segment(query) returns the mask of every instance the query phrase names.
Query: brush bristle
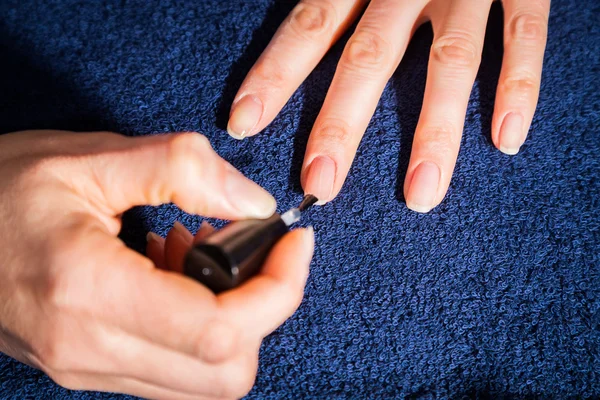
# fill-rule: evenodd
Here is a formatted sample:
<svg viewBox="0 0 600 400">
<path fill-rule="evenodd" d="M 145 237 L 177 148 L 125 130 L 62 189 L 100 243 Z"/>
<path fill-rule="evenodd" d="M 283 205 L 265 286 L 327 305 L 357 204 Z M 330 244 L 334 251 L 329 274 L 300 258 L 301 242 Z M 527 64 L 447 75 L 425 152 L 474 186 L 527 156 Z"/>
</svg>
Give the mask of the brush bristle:
<svg viewBox="0 0 600 400">
<path fill-rule="evenodd" d="M 304 196 L 304 197 L 298 208 L 301 211 L 303 211 L 315 204 L 318 200 L 314 195 L 308 194 Z"/>
</svg>

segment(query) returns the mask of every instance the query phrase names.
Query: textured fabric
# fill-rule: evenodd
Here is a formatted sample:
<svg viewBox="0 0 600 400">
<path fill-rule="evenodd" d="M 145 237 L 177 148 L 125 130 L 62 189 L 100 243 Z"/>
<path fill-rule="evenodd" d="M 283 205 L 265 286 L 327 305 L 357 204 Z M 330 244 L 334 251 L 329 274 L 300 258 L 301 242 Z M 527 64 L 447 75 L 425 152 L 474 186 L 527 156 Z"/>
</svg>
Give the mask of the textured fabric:
<svg viewBox="0 0 600 400">
<path fill-rule="evenodd" d="M 600 131 L 600 7 L 597 0 L 555 0 L 553 7 L 539 104 L 529 137 L 518 156 L 507 156 L 494 149 L 490 140 L 491 118 L 502 53 L 502 11 L 498 2 L 493 6 L 482 63 L 471 97 L 457 167 L 446 199 L 432 212 L 423 216 L 406 209 L 401 190 L 423 95 L 431 30 L 427 25 L 418 31 L 404 59 L 385 90 L 340 196 L 332 203 L 313 210 L 305 222 L 314 225 L 317 247 L 303 303 L 297 313 L 263 343 L 257 381 L 249 399 L 336 398 L 559 398 L 600 396 Z M 218 153 L 274 194 L 282 211 L 300 201 L 299 171 L 307 138 L 320 107 L 347 36 L 328 55 L 262 135 L 239 143 L 224 131 L 230 103 L 243 78 L 295 1 L 154 0 L 144 1 L 59 1 L 5 0 L 0 3 L 0 132 L 37 128 L 116 131 L 133 136 L 171 131 L 198 131 L 207 135 Z M 19 399 L 122 398 L 116 395 L 66 391 L 55 385 L 44 374 L 0 356 L 0 389 L 2 397 Z M 202 220 L 169 205 L 136 209 L 126 215 L 122 238 L 141 252 L 148 229 L 163 235 L 177 218 L 194 232 Z"/>
</svg>

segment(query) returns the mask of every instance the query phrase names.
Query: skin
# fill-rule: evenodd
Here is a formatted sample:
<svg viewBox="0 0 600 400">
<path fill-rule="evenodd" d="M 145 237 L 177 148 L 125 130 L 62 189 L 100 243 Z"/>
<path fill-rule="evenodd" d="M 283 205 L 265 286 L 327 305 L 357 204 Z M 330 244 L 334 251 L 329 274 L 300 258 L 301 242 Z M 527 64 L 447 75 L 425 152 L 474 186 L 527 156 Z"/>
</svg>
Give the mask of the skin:
<svg viewBox="0 0 600 400">
<path fill-rule="evenodd" d="M 154 399 L 231 399 L 243 397 L 252 387 L 256 373 L 261 340 L 285 321 L 300 304 L 314 246 L 312 230 L 295 230 L 284 237 L 271 253 L 260 274 L 239 288 L 216 296 L 202 285 L 180 274 L 184 253 L 194 238 L 178 223 L 165 240 L 149 234 L 148 258 L 133 251 L 116 238 L 121 228 L 121 214 L 133 206 L 173 202 L 187 212 L 226 219 L 270 216 L 275 210 L 274 198 L 221 159 L 202 135 L 190 133 L 131 138 L 112 133 L 77 133 L 58 131 L 32 131 L 0 135 L 0 226 L 0 277 L 0 351 L 48 374 L 57 384 L 70 389 L 116 392 Z M 199 241 L 211 228 L 204 225 L 197 235 Z"/>
<path fill-rule="evenodd" d="M 447 191 L 456 162 L 469 97 L 480 62 L 487 20 L 492 0 L 301 0 L 281 26 L 264 52 L 248 74 L 233 102 L 228 128 L 229 134 L 239 140 L 257 134 L 271 122 L 294 92 L 345 30 L 364 12 L 352 36 L 346 45 L 321 110 L 314 124 L 306 150 L 301 179 L 305 192 L 316 195 L 322 204 L 335 198 L 341 189 L 361 140 L 387 82 L 399 64 L 415 30 L 424 23 L 430 21 L 434 32 L 422 109 L 416 130 L 404 187 L 407 206 L 416 212 L 428 212 L 442 201 Z M 496 97 L 492 126 L 492 140 L 497 148 L 508 155 L 516 155 L 526 138 L 538 100 L 543 58 L 545 50 L 550 0 L 503 0 L 505 26 L 504 31 L 504 57 Z"/>
</svg>

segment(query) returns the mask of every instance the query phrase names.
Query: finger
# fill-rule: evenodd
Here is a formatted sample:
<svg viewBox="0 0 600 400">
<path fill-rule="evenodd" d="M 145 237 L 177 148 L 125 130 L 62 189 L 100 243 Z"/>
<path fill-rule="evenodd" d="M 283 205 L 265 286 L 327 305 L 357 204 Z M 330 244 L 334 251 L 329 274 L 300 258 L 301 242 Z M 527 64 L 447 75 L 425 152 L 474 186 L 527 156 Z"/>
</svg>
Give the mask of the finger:
<svg viewBox="0 0 600 400">
<path fill-rule="evenodd" d="M 312 71 L 331 46 L 355 19 L 367 1 L 363 0 L 301 0 L 280 27 L 266 49 L 251 70 L 242 84 L 234 100 L 228 126 L 228 133 L 238 139 L 253 135 L 266 127 L 275 117 L 293 93 Z"/>
<path fill-rule="evenodd" d="M 117 215 L 134 206 L 143 205 L 156 205 L 173 202 L 188 212 L 224 219 L 236 219 L 246 217 L 264 218 L 273 214 L 276 205 L 275 201 L 269 193 L 247 178 L 216 154 L 205 137 L 199 134 L 189 133 L 137 138 L 128 138 L 115 135 L 116 140 L 126 141 L 128 148 L 113 152 L 104 152 L 86 159 L 89 169 L 85 172 L 94 177 L 95 186 L 90 179 L 72 182 L 87 198 L 94 199 L 100 211 L 110 215 Z"/>
<path fill-rule="evenodd" d="M 99 230 L 98 232 L 86 232 L 85 241 L 77 242 L 79 235 L 72 235 L 73 251 L 68 256 L 75 260 L 89 258 L 89 254 L 96 254 L 93 264 L 86 268 L 72 269 L 62 283 L 61 301 L 78 308 L 90 307 L 97 318 L 130 334 L 166 348 L 209 362 L 218 362 L 232 357 L 240 346 L 241 338 L 237 326 L 223 319 L 218 310 L 215 295 L 199 283 L 178 273 L 156 269 L 150 260 L 125 246 L 122 242 Z M 98 253 L 99 247 L 103 253 Z"/>
<path fill-rule="evenodd" d="M 147 241 L 146 256 L 152 260 L 157 268 L 166 269 L 167 265 L 165 259 L 165 239 L 156 234 L 152 232 L 148 232 L 147 237 Z"/>
<path fill-rule="evenodd" d="M 203 221 L 200 228 L 195 236 L 192 235 L 187 228 L 177 221 L 167 236 L 166 242 L 163 247 L 163 253 L 165 260 L 165 264 L 169 270 L 182 273 L 185 256 L 194 242 L 200 241 L 214 231 L 213 227 L 205 221 Z"/>
<path fill-rule="evenodd" d="M 165 246 L 165 258 L 169 270 L 181 273 L 183 270 L 184 259 L 186 254 L 193 244 L 194 237 L 184 225 L 177 221 L 174 224 L 173 228 L 167 235 Z"/>
<path fill-rule="evenodd" d="M 87 373 L 79 373 L 70 375 L 58 375 L 51 377 L 58 385 L 70 390 L 118 393 L 149 399 L 197 400 L 216 400 L 217 398 L 210 396 L 203 396 L 176 391 L 135 379 L 112 375 L 107 375 Z"/>
<path fill-rule="evenodd" d="M 423 106 L 413 142 L 411 156 L 404 185 L 404 190 L 407 207 L 418 212 L 427 212 L 440 203 L 446 193 L 454 168 L 459 149 L 469 97 L 480 62 L 487 19 L 492 1 L 454 0 L 455 1 L 437 3 L 441 7 L 435 8 L 431 17 L 434 33 L 434 39 L 431 49 Z"/>
<path fill-rule="evenodd" d="M 300 229 L 287 234 L 275 247 L 269 256 L 261 273 L 244 284 L 238 289 L 224 293 L 218 297 L 220 313 L 223 313 L 223 318 L 239 327 L 247 337 L 257 337 L 262 338 L 268 335 L 293 314 L 301 302 L 314 247 L 314 235 L 312 229 Z"/>
<path fill-rule="evenodd" d="M 115 353 L 119 353 L 117 371 L 122 371 L 124 376 L 140 380 L 144 382 L 161 386 L 174 391 L 216 397 L 239 398 L 246 394 L 252 388 L 258 368 L 258 351 L 253 348 L 245 353 L 243 348 L 236 357 L 217 364 L 208 364 L 193 358 L 140 341 L 139 343 L 117 349 Z M 141 364 L 139 360 L 145 360 Z"/>
<path fill-rule="evenodd" d="M 77 386 L 105 390 L 107 384 L 120 382 L 124 379 L 130 382 L 134 381 L 140 384 L 185 395 L 236 398 L 245 394 L 251 389 L 256 375 L 258 363 L 258 346 L 251 347 L 245 352 L 241 352 L 234 358 L 218 365 L 205 363 L 193 358 L 161 347 L 124 333 L 106 332 L 97 339 L 96 360 L 88 369 L 69 371 L 69 375 L 61 371 L 55 372 L 49 369 L 49 374 L 63 386 Z M 122 393 L 125 388 L 119 388 Z"/>
<path fill-rule="evenodd" d="M 126 348 L 123 346 L 115 350 L 118 365 L 115 370 L 122 372 L 123 376 L 160 386 L 170 390 L 191 394 L 195 394 L 216 397 L 239 398 L 246 394 L 251 389 L 255 379 L 258 367 L 258 344 L 249 351 L 241 348 L 235 357 L 222 362 L 209 364 L 179 353 L 164 349 L 147 342 L 139 341 L 139 343 L 133 343 Z M 141 364 L 139 360 L 145 360 Z"/>
<path fill-rule="evenodd" d="M 492 127 L 492 139 L 498 149 L 507 154 L 516 154 L 525 140 L 530 127 L 538 100 L 547 33 L 550 7 L 550 0 L 525 1 L 521 0 L 504 0 L 503 4 L 505 17 L 504 42 L 504 55 L 502 68 L 497 91 Z"/>
<path fill-rule="evenodd" d="M 341 189 L 361 139 L 374 112 L 386 84 L 403 56 L 414 26 L 423 8 L 425 1 L 375 1 L 371 2 L 344 50 L 322 108 L 310 136 L 303 165 L 302 180 L 305 193 L 313 194 L 319 199 L 321 204 L 334 198 Z"/>
<path fill-rule="evenodd" d="M 215 228 L 209 223 L 205 221 L 203 221 L 199 229 L 194 238 L 194 243 L 197 243 L 203 241 L 204 239 L 215 231 Z"/>
</svg>

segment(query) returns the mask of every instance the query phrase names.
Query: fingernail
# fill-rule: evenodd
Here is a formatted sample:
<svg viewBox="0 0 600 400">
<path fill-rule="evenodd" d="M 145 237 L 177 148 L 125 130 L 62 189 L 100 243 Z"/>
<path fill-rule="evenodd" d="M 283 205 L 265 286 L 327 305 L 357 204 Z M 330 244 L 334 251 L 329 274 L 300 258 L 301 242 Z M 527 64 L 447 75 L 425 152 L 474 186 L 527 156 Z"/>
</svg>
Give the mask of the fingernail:
<svg viewBox="0 0 600 400">
<path fill-rule="evenodd" d="M 156 234 L 152 232 L 148 232 L 146 238 L 147 242 L 156 241 L 160 241 L 161 237 Z"/>
<path fill-rule="evenodd" d="M 206 221 L 202 221 L 200 225 L 199 229 L 204 229 L 209 228 L 212 226 Z"/>
<path fill-rule="evenodd" d="M 500 130 L 499 139 L 499 149 L 504 153 L 510 155 L 514 155 L 518 153 L 523 141 L 523 117 L 517 113 L 508 113 L 505 117 Z"/>
<path fill-rule="evenodd" d="M 228 133 L 234 138 L 240 140 L 249 135 L 258 123 L 263 113 L 263 105 L 260 99 L 253 95 L 246 95 L 234 105 L 232 112 L 230 116 L 227 128 Z"/>
<path fill-rule="evenodd" d="M 213 226 L 206 221 L 202 221 L 199 228 L 197 232 L 197 234 L 200 233 L 207 234 L 213 231 L 214 230 Z"/>
<path fill-rule="evenodd" d="M 414 172 L 409 188 L 406 201 L 408 208 L 414 211 L 424 213 L 428 212 L 433 208 L 435 201 L 440 179 L 440 170 L 438 166 L 431 162 L 426 161 L 418 165 Z"/>
<path fill-rule="evenodd" d="M 244 215 L 249 217 L 264 218 L 270 217 L 275 212 L 276 206 L 276 201 L 268 192 L 251 180 L 247 178 L 232 166 L 226 165 L 227 172 L 225 186 L 226 194 L 232 206 Z"/>
<path fill-rule="evenodd" d="M 174 226 L 173 224 L 173 229 L 181 234 L 185 235 L 189 235 L 190 233 L 185 226 L 178 221 L 175 221 Z"/>
<path fill-rule="evenodd" d="M 310 163 L 306 175 L 305 193 L 314 195 L 319 201 L 315 204 L 322 205 L 331 198 L 336 172 L 336 164 L 329 156 L 319 156 Z"/>
</svg>

